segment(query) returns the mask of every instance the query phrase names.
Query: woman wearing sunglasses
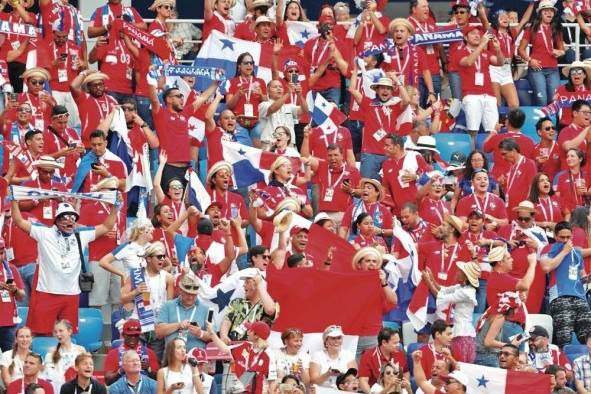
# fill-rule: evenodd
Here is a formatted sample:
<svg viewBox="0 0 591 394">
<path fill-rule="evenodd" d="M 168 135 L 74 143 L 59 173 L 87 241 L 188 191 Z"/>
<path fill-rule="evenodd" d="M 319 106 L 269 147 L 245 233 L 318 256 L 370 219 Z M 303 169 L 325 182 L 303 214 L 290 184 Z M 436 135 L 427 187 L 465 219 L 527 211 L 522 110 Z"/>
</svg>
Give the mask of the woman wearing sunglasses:
<svg viewBox="0 0 591 394">
<path fill-rule="evenodd" d="M 396 364 L 386 363 L 382 368 L 378 382 L 373 385 L 370 390 L 370 394 L 388 394 L 393 393 L 408 394 L 413 392 L 409 381 L 403 378 L 403 370 Z"/>
<path fill-rule="evenodd" d="M 341 327 L 337 325 L 332 325 L 325 328 L 322 338 L 323 338 L 324 350 L 316 351 L 312 356 L 310 366 L 310 380 L 312 384 L 316 384 L 323 387 L 337 389 L 336 382 L 336 378 L 351 368 L 357 368 L 357 364 L 353 353 L 342 348 L 344 334 Z"/>
<path fill-rule="evenodd" d="M 154 191 L 158 204 L 165 204 L 171 208 L 173 212 L 173 220 L 179 219 L 182 211 L 183 198 L 185 194 L 185 187 L 182 181 L 176 177 L 171 179 L 168 183 L 166 192 L 162 189 L 161 182 L 168 158 L 167 152 L 161 148 L 159 156 L 159 165 L 153 180 Z"/>
<path fill-rule="evenodd" d="M 264 80 L 254 75 L 255 65 L 253 56 L 246 51 L 238 56 L 235 77 L 228 81 L 226 100 L 226 108 L 231 110 L 236 114 L 238 123 L 236 126 L 237 133 L 245 134 L 249 134 L 255 147 L 260 147 L 260 139 L 262 130 L 259 126 L 259 104 L 266 99 L 266 84 Z"/>
</svg>

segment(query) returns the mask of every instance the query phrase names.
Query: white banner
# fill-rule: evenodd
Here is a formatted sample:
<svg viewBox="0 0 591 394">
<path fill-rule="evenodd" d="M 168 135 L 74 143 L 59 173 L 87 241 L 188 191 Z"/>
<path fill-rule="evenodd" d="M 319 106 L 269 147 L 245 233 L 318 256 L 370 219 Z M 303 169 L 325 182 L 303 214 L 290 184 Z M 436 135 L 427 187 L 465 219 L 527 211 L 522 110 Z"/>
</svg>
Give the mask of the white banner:
<svg viewBox="0 0 591 394">
<path fill-rule="evenodd" d="M 14 186 L 10 186 L 10 197 L 14 200 L 34 200 L 58 198 L 69 198 L 91 200 L 105 202 L 111 204 L 115 204 L 117 197 L 117 191 L 103 191 L 99 192 L 77 193 L 64 192 L 30 187 L 12 185 Z"/>
</svg>

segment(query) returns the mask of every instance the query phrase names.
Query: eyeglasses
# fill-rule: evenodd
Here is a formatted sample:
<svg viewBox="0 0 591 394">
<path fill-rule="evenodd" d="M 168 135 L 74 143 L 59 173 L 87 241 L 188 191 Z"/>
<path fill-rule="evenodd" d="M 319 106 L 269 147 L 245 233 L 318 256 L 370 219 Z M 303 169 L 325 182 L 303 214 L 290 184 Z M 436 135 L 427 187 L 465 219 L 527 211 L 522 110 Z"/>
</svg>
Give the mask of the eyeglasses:
<svg viewBox="0 0 591 394">
<path fill-rule="evenodd" d="M 262 255 L 261 257 L 266 260 L 271 260 L 271 255 Z"/>
<path fill-rule="evenodd" d="M 123 106 L 121 107 L 124 112 L 132 112 L 136 111 L 136 108 L 132 106 Z"/>
<path fill-rule="evenodd" d="M 468 12 L 465 10 L 458 10 L 454 11 L 454 14 L 465 14 Z"/>
<path fill-rule="evenodd" d="M 35 80 L 31 79 L 29 82 L 31 85 L 42 86 L 45 84 L 45 80 Z"/>
<path fill-rule="evenodd" d="M 186 291 L 191 290 L 191 291 L 195 291 L 199 290 L 199 286 L 195 286 L 183 285 L 182 288 L 183 289 Z"/>
<path fill-rule="evenodd" d="M 570 75 L 573 76 L 581 76 L 586 75 L 585 71 L 581 69 L 574 69 L 570 71 Z"/>
<path fill-rule="evenodd" d="M 518 216 L 517 219 L 518 221 L 523 222 L 529 222 L 533 219 L 530 217 L 522 217 Z"/>
<path fill-rule="evenodd" d="M 242 61 L 241 64 L 244 65 L 254 65 L 254 61 Z"/>
<path fill-rule="evenodd" d="M 549 127 L 544 127 L 543 129 L 544 131 L 548 131 L 555 130 L 555 127 L 553 126 L 547 126 Z"/>
<path fill-rule="evenodd" d="M 591 113 L 591 111 L 587 110 L 588 111 L 582 110 L 580 110 L 575 112 L 579 112 L 582 113 L 586 115 L 590 115 Z"/>
<path fill-rule="evenodd" d="M 17 112 L 32 113 L 32 110 L 29 108 L 23 107 L 25 108 L 19 108 L 18 107 Z"/>
</svg>

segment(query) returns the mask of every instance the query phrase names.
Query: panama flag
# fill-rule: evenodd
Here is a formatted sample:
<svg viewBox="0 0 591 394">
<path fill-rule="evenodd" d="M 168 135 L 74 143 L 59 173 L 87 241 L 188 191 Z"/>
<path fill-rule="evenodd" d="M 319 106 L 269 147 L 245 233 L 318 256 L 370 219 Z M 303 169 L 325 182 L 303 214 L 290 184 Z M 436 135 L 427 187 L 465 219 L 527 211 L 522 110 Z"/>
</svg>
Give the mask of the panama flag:
<svg viewBox="0 0 591 394">
<path fill-rule="evenodd" d="M 211 203 L 211 198 L 198 176 L 198 174 L 190 168 L 186 171 L 185 177 L 187 181 L 187 195 L 190 205 L 195 206 L 199 211 L 203 212 Z"/>
<path fill-rule="evenodd" d="M 246 187 L 259 182 L 268 180 L 269 170 L 273 163 L 280 155 L 272 152 L 264 151 L 260 149 L 249 147 L 239 143 L 226 141 L 222 141 L 224 159 L 233 165 L 233 181 L 236 188 Z M 301 161 L 299 157 L 287 157 L 291 161 L 294 174 L 301 166 Z"/>
<path fill-rule="evenodd" d="M 286 21 L 287 29 L 287 34 L 289 39 L 289 43 L 299 47 L 303 47 L 306 42 L 311 39 L 318 37 L 318 33 L 317 28 L 315 24 L 310 22 L 294 21 Z"/>
<path fill-rule="evenodd" d="M 541 374 L 529 372 L 513 371 L 504 369 L 464 363 L 459 363 L 459 370 L 469 377 L 467 392 L 475 394 L 486 394 L 490 393 L 501 394 L 521 394 L 526 392 L 537 393 L 546 393 L 550 391 L 551 380 L 549 374 Z"/>
<path fill-rule="evenodd" d="M 336 126 L 338 126 L 346 120 L 346 115 L 339 110 L 336 106 L 329 102 L 320 94 L 316 94 L 316 95 L 312 112 L 312 119 L 317 125 L 327 133 L 329 133 L 336 130 Z"/>
<path fill-rule="evenodd" d="M 202 46 L 194 61 L 193 65 L 198 66 L 219 68 L 224 70 L 229 79 L 236 74 L 236 61 L 240 54 L 247 52 L 251 54 L 255 63 L 255 75 L 268 83 L 271 79 L 272 56 L 273 50 L 272 44 L 260 44 L 255 42 L 237 39 L 226 35 L 214 29 Z M 204 86 L 198 86 L 198 90 L 203 90 L 212 82 L 201 77 L 196 81 Z"/>
</svg>

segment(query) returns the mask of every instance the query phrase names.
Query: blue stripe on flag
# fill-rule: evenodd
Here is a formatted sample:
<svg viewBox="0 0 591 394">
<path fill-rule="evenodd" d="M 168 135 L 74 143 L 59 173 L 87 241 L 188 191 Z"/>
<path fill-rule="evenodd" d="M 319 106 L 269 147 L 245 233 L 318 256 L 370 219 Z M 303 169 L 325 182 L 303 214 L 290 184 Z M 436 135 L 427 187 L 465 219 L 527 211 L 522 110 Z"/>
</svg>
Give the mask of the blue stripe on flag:
<svg viewBox="0 0 591 394">
<path fill-rule="evenodd" d="M 238 188 L 245 187 L 249 186 L 260 181 L 264 181 L 265 179 L 264 174 L 259 170 L 253 166 L 249 160 L 245 159 L 233 163 L 233 167 L 237 185 Z"/>
</svg>

